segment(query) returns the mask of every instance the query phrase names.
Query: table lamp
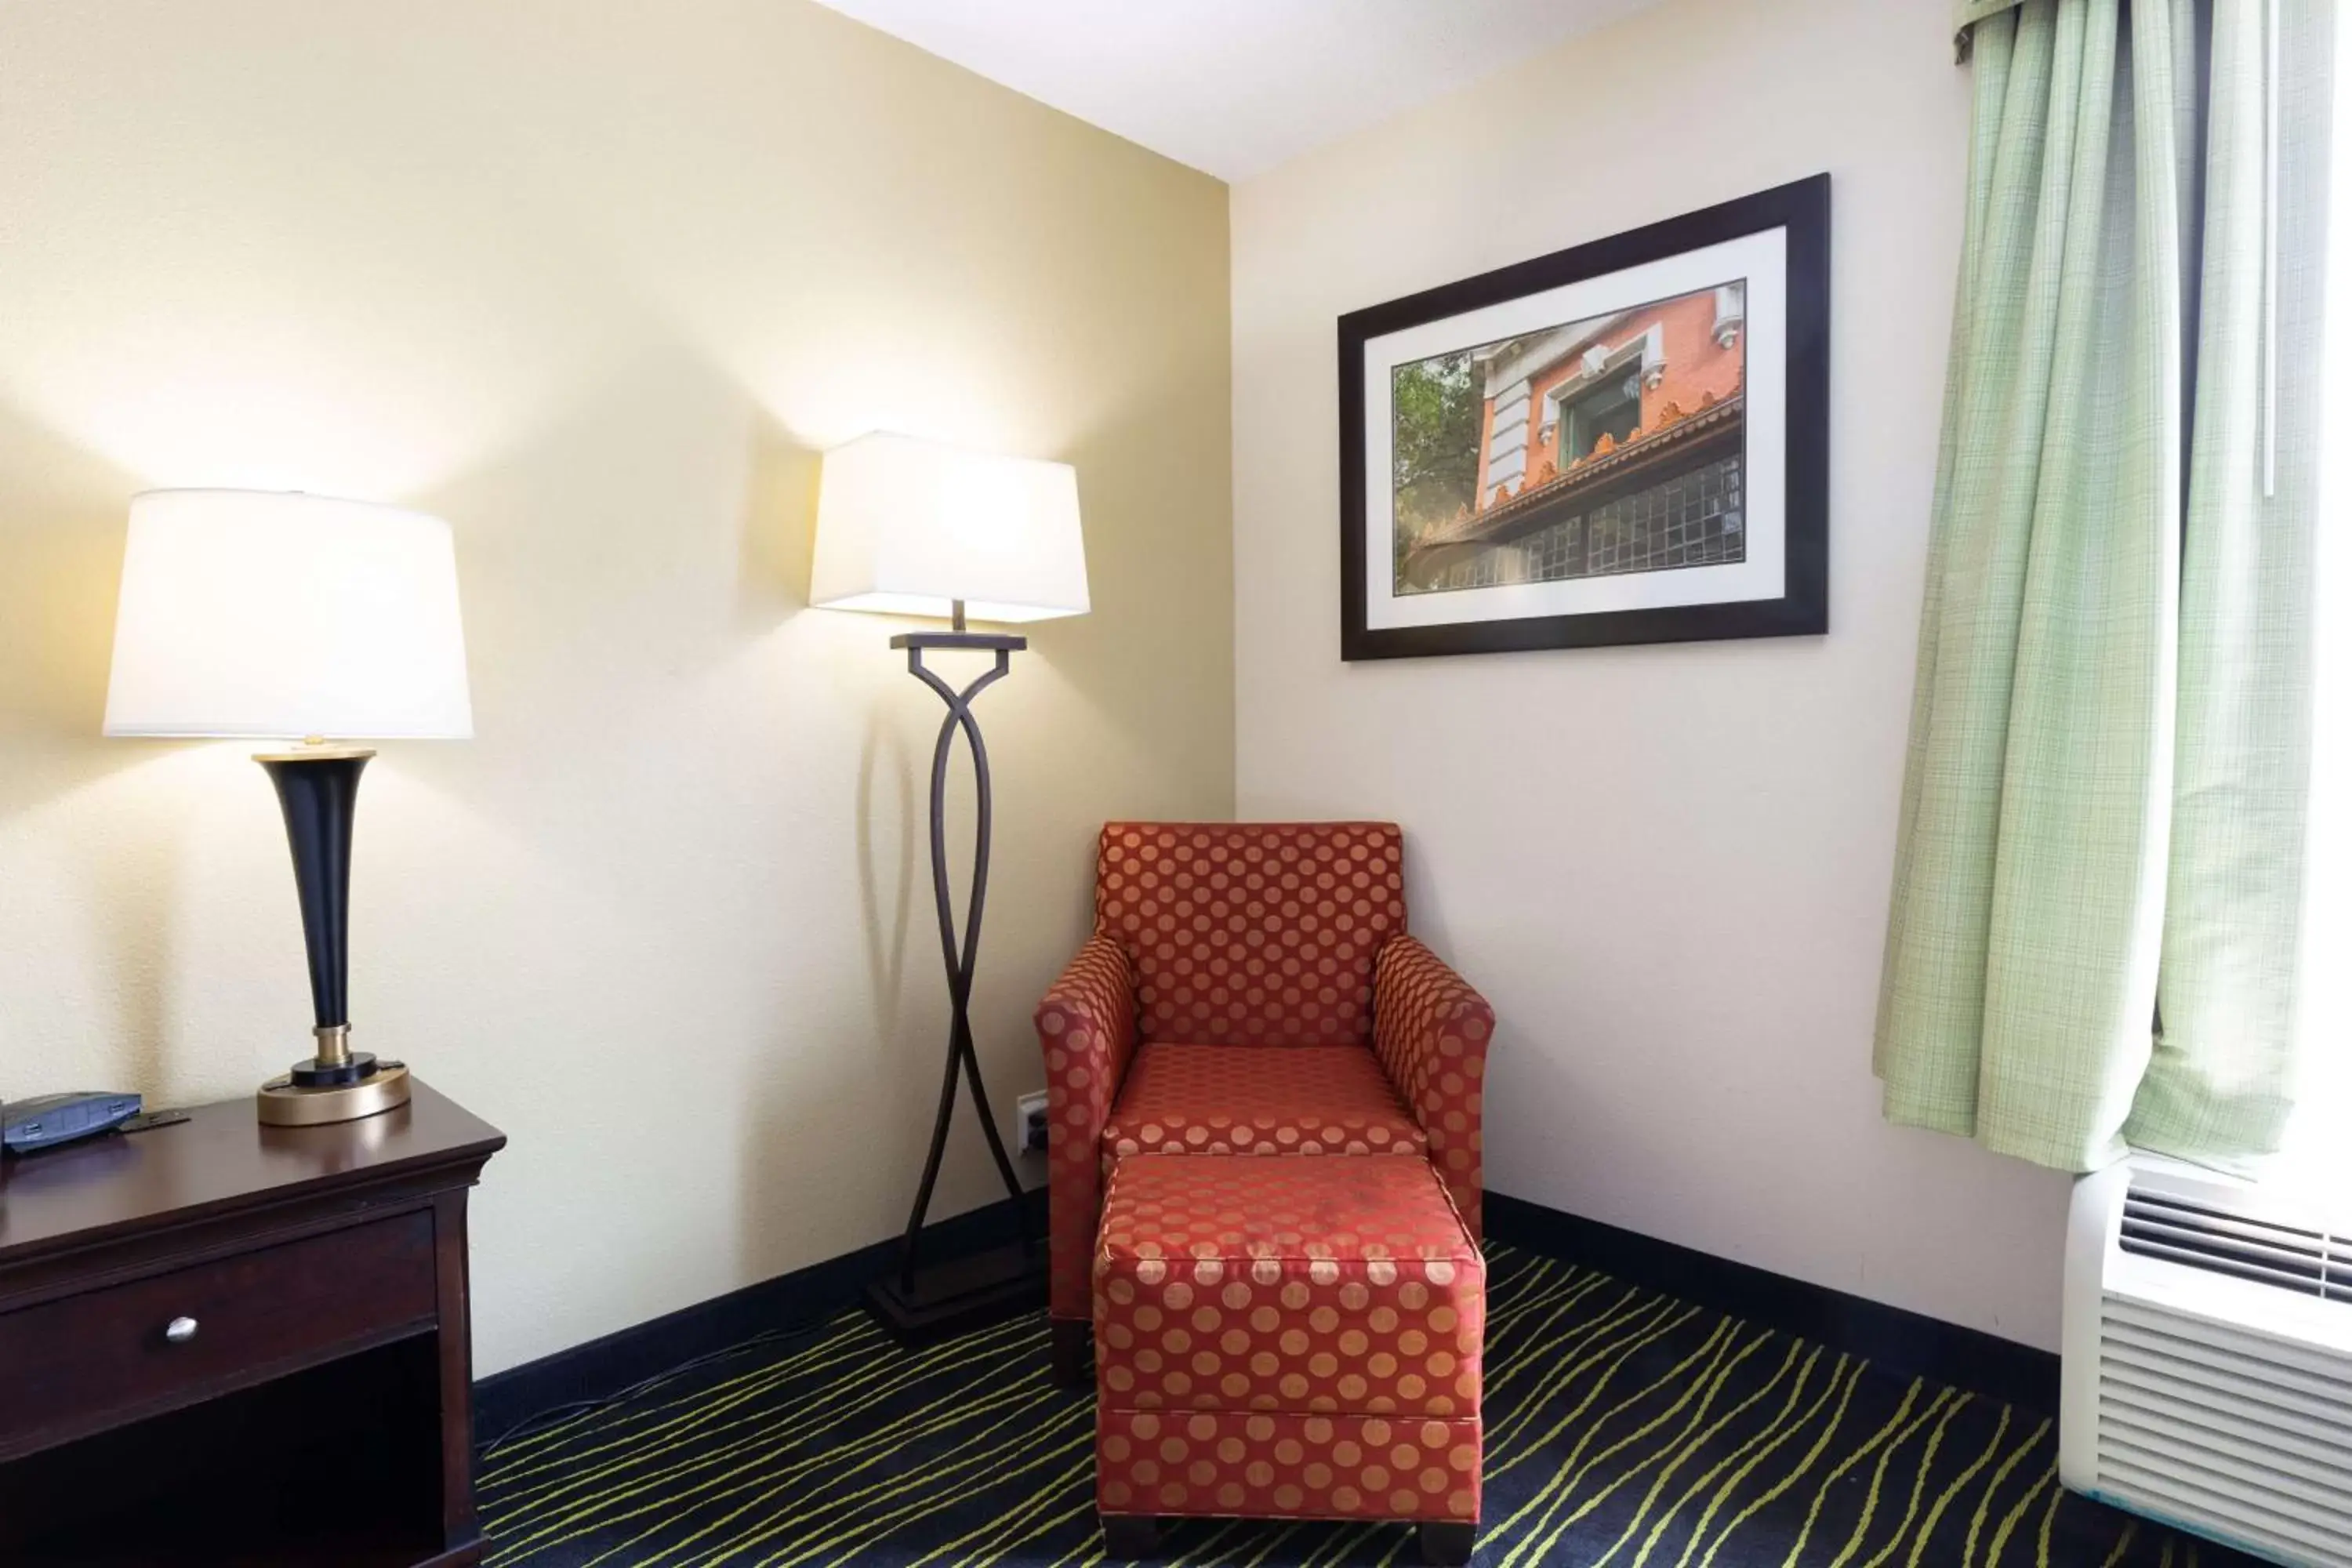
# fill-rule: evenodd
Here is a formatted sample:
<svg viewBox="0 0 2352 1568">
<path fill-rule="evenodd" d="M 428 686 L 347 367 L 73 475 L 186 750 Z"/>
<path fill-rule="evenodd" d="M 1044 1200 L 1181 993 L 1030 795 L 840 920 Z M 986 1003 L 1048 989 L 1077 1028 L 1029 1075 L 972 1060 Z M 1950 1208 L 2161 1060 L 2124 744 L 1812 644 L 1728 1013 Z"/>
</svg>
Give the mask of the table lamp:
<svg viewBox="0 0 2352 1568">
<path fill-rule="evenodd" d="M 261 739 L 286 745 L 256 756 L 276 785 L 292 851 L 315 1016 L 313 1053 L 257 1092 L 259 1121 L 291 1127 L 352 1120 L 405 1104 L 411 1092 L 405 1065 L 351 1049 L 347 1007 L 349 872 L 356 787 L 373 751 L 350 744 L 359 740 L 469 738 L 472 728 L 451 531 L 438 519 L 390 507 L 303 494 L 219 489 L 144 492 L 131 506 L 104 729 L 107 736 Z"/>
<path fill-rule="evenodd" d="M 903 1340 L 919 1341 L 961 1331 L 1043 1303 L 1044 1261 L 1025 1219 L 1023 1191 L 989 1106 L 973 1046 L 969 1006 L 988 876 L 992 803 L 986 751 L 971 705 L 980 692 L 1009 672 L 1011 654 L 1026 647 L 1024 637 L 967 631 L 967 619 L 1017 623 L 1087 613 L 1089 607 L 1075 471 L 1066 464 L 990 456 L 893 434 L 875 432 L 830 450 L 823 460 L 810 602 L 818 606 L 950 619 L 951 630 L 895 635 L 889 646 L 907 651 L 908 668 L 948 706 L 932 756 L 929 818 L 933 888 L 951 1013 L 943 1083 L 927 1157 L 895 1268 L 870 1285 L 866 1300 L 884 1325 Z M 1015 1205 L 1017 1245 L 926 1270 L 919 1265 L 919 1239 L 953 1116 L 960 1074 L 965 1077 L 995 1165 Z M 944 795 L 951 748 L 960 730 L 969 743 L 976 781 L 975 852 L 964 922 L 959 932 L 950 896 Z M 937 650 L 993 653 L 993 665 L 960 689 L 925 665 L 924 654 Z"/>
</svg>

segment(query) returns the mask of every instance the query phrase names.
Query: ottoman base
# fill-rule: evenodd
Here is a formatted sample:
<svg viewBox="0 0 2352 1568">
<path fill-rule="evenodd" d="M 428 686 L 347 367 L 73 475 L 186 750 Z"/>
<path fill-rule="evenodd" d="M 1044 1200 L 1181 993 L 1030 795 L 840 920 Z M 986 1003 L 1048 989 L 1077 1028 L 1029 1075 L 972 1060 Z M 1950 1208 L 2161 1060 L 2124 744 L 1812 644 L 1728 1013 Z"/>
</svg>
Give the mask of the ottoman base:
<svg viewBox="0 0 2352 1568">
<path fill-rule="evenodd" d="M 1130 1514 L 1309 1520 L 1436 1521 L 1475 1526 L 1481 1449 L 1481 1423 L 1475 1419 L 1298 1415 L 1221 1411 L 1174 1413 L 1128 1410 L 1100 1407 L 1097 1418 L 1097 1501 L 1107 1518 Z"/>
</svg>

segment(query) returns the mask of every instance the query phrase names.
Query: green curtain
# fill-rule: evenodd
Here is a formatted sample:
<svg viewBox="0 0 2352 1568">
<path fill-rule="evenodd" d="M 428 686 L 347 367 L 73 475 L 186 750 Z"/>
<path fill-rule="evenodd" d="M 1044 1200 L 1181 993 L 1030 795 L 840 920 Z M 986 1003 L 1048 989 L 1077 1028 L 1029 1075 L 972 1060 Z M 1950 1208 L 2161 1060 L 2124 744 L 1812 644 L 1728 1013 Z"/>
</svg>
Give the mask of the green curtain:
<svg viewBox="0 0 2352 1568">
<path fill-rule="evenodd" d="M 2277 0 L 2286 67 L 2273 80 L 2269 0 L 2027 0 L 2021 5 L 1972 5 L 1974 106 L 1967 222 L 1874 1059 L 1890 1120 L 1970 1136 L 1995 1151 L 2071 1170 L 2094 1170 L 2137 1146 L 2231 1166 L 2277 1148 L 2295 1091 L 2296 969 L 2310 729 L 2310 618 L 2331 6 L 2326 0 Z M 2274 205 L 2267 138 L 2274 106 L 2290 140 Z"/>
<path fill-rule="evenodd" d="M 1964 62 L 1969 58 L 1974 24 L 1998 14 L 2017 9 L 2025 0 L 1954 0 L 1954 17 L 1956 45 L 1959 59 Z"/>
<path fill-rule="evenodd" d="M 1975 23 L 1998 14 L 2017 9 L 2023 0 L 1955 0 L 1955 26 L 1964 32 Z"/>
</svg>

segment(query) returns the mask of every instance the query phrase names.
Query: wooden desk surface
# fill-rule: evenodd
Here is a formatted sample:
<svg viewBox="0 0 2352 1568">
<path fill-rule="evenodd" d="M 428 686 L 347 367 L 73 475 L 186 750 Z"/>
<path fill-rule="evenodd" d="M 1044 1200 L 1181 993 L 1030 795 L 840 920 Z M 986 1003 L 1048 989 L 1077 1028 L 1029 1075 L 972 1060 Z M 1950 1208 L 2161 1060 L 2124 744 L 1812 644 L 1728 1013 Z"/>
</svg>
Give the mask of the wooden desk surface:
<svg viewBox="0 0 2352 1568">
<path fill-rule="evenodd" d="M 409 1105 L 355 1121 L 304 1128 L 263 1126 L 250 1097 L 190 1109 L 190 1121 L 132 1134 L 111 1134 L 37 1154 L 0 1157 L 0 1268 L 140 1230 L 161 1220 L 193 1220 L 215 1212 L 277 1201 L 471 1157 L 486 1158 L 506 1143 L 504 1135 L 419 1080 Z"/>
</svg>

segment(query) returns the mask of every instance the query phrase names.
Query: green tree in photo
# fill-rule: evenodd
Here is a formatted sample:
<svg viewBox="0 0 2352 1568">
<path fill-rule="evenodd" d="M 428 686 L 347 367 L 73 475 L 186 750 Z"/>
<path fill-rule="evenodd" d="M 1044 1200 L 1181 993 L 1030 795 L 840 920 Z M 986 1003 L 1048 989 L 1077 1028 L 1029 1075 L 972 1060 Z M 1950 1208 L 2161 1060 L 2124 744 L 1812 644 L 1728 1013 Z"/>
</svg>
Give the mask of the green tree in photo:
<svg viewBox="0 0 2352 1568">
<path fill-rule="evenodd" d="M 1398 365 L 1391 371 L 1394 545 L 1400 584 L 1404 553 L 1425 531 L 1446 521 L 1475 500 L 1483 400 L 1479 395 L 1468 351 Z"/>
</svg>

